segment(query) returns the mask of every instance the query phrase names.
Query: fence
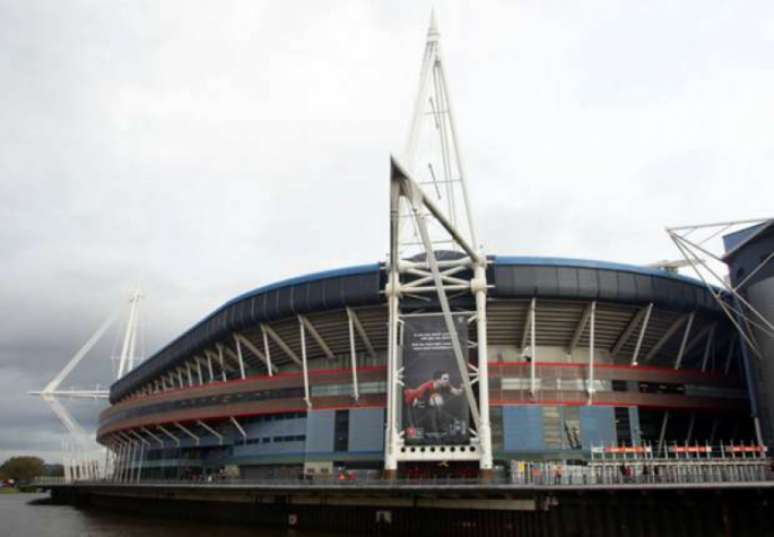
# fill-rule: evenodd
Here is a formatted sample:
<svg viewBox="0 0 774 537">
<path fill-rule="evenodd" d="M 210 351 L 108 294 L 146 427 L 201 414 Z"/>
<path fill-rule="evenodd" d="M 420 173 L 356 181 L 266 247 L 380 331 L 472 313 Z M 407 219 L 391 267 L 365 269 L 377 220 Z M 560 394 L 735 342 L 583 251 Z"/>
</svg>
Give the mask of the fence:
<svg viewBox="0 0 774 537">
<path fill-rule="evenodd" d="M 568 486 L 739 483 L 773 481 L 772 459 L 767 457 L 767 447 L 755 445 L 669 445 L 655 451 L 649 444 L 635 446 L 603 445 L 592 447 L 590 460 L 573 462 L 562 461 L 540 462 L 521 460 L 512 460 L 509 467 L 485 479 L 465 477 L 436 477 L 385 479 L 376 471 L 343 471 L 323 477 L 303 475 L 250 479 L 220 475 L 194 476 L 178 479 L 155 479 L 141 478 L 139 472 L 121 473 L 106 479 L 84 479 L 78 481 L 99 484 L 190 485 L 247 486 L 302 486 L 383 487 L 420 486 L 424 487 L 463 486 Z M 42 486 L 62 484 L 70 481 L 59 478 L 39 478 L 32 485 Z"/>
<path fill-rule="evenodd" d="M 758 445 L 734 444 L 713 446 L 705 445 L 671 444 L 658 450 L 647 444 L 637 446 L 603 445 L 591 447 L 591 461 L 583 463 L 511 461 L 511 483 L 530 485 L 596 485 L 647 484 L 728 483 L 766 481 L 773 479 L 771 460 L 767 456 L 767 447 Z"/>
</svg>

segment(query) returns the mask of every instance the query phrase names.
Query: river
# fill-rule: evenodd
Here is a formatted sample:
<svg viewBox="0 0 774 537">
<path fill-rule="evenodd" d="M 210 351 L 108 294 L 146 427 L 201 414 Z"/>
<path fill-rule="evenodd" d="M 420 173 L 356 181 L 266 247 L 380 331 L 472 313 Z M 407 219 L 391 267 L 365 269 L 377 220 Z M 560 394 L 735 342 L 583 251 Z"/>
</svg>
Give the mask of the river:
<svg viewBox="0 0 774 537">
<path fill-rule="evenodd" d="M 252 527 L 227 524 L 174 519 L 141 517 L 93 509 L 80 509 L 64 505 L 54 505 L 36 502 L 47 498 L 48 494 L 0 494 L 0 537 L 185 537 L 333 537 L 334 534 L 317 532 Z"/>
</svg>

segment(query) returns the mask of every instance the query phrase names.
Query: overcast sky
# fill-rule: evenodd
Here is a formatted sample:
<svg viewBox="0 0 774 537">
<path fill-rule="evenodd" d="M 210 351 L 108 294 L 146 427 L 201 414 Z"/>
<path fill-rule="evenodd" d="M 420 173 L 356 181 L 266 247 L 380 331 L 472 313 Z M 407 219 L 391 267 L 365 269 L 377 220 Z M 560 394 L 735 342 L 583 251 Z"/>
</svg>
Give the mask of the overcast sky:
<svg viewBox="0 0 774 537">
<path fill-rule="evenodd" d="M 31 451 L 52 458 L 65 435 L 43 402 L 24 394 L 47 383 L 141 277 L 146 296 L 143 311 L 147 351 L 152 351 L 238 293 L 292 275 L 384 259 L 387 250 L 388 154 L 399 152 L 406 136 L 431 6 L 427 1 L 277 2 L 100 2 L 0 0 L 0 431 L 0 457 Z M 767 216 L 774 214 L 774 6 L 771 1 L 532 1 L 438 3 L 437 12 L 476 221 L 487 254 L 576 256 L 639 264 L 679 256 L 662 229 L 667 225 Z M 118 334 L 112 331 L 67 383 L 82 387 L 111 381 L 109 360 Z M 82 420 L 93 423 L 97 403 L 70 405 Z"/>
</svg>

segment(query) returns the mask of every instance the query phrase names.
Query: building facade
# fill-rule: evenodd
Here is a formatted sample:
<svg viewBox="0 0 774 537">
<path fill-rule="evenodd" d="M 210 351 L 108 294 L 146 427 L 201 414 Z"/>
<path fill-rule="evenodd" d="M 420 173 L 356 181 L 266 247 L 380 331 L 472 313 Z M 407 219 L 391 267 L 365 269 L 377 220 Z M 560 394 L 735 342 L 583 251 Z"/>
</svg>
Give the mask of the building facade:
<svg viewBox="0 0 774 537">
<path fill-rule="evenodd" d="M 384 266 L 372 264 L 294 278 L 235 297 L 111 386 L 111 406 L 101 414 L 97 439 L 115 454 L 117 467 L 138 477 L 197 478 L 228 469 L 249 478 L 380 471 L 384 463 L 387 320 Z M 504 467 L 512 460 L 588 460 L 593 448 L 604 445 L 649 445 L 655 452 L 677 443 L 713 444 L 754 440 L 739 337 L 706 288 L 698 281 L 656 269 L 594 261 L 550 258 L 490 257 L 488 267 L 487 325 L 490 412 L 495 465 Z M 406 463 L 401 472 L 475 472 L 464 464 L 418 466 Z M 435 304 L 404 299 L 403 309 L 433 312 Z M 469 361 L 475 366 L 476 324 L 468 327 Z M 470 309 L 463 296 L 452 300 L 455 309 Z"/>
<path fill-rule="evenodd" d="M 774 240 L 774 221 L 769 220 L 760 224 L 743 229 L 724 237 L 726 252 L 724 259 L 729 267 L 729 278 L 733 286 L 763 319 L 758 317 L 737 300 L 734 305 L 737 312 L 744 312 L 750 317 L 746 323 L 740 316 L 737 321 L 744 325 L 750 341 L 758 348 L 752 349 L 747 341 L 742 340 L 742 356 L 753 414 L 760 423 L 760 441 L 770 448 L 774 448 L 774 366 L 769 358 L 774 356 L 774 331 L 771 327 L 774 320 Z"/>
</svg>

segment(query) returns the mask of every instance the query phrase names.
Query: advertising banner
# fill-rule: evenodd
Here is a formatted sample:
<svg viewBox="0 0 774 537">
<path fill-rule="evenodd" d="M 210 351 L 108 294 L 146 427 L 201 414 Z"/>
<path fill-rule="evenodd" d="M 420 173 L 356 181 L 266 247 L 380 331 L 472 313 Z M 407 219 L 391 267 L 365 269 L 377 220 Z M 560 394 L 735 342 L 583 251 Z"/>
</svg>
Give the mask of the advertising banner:
<svg viewBox="0 0 774 537">
<path fill-rule="evenodd" d="M 404 381 L 402 422 L 405 445 L 444 445 L 467 444 L 469 440 L 469 408 L 463 390 L 462 382 L 449 335 L 442 315 L 427 316 L 404 317 L 403 350 Z M 466 317 L 458 314 L 454 319 L 461 347 L 466 353 L 468 334 Z"/>
</svg>

